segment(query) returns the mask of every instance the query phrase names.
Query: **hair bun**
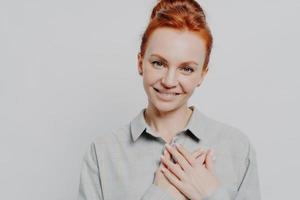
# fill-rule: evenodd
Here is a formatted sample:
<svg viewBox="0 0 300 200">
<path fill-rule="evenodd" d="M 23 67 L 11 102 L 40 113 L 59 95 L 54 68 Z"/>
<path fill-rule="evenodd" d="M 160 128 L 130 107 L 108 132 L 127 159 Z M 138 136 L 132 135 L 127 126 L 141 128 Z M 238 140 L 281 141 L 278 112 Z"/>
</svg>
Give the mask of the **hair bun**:
<svg viewBox="0 0 300 200">
<path fill-rule="evenodd" d="M 155 18 L 158 15 L 163 14 L 167 15 L 169 13 L 176 13 L 180 12 L 188 14 L 197 14 L 202 17 L 202 18 L 205 22 L 205 14 L 203 10 L 199 4 L 194 0 L 158 0 L 158 2 L 154 8 L 153 9 L 151 15 L 151 19 Z"/>
</svg>

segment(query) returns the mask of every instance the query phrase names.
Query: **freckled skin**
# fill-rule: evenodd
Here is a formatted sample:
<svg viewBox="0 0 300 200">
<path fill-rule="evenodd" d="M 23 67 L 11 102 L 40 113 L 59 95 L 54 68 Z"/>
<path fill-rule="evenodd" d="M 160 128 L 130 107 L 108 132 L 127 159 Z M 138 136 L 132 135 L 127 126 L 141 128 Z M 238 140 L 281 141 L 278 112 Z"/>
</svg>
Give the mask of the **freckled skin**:
<svg viewBox="0 0 300 200">
<path fill-rule="evenodd" d="M 148 41 L 146 50 L 143 58 L 138 54 L 138 71 L 143 74 L 143 83 L 145 91 L 147 95 L 150 106 L 153 106 L 162 112 L 167 112 L 171 110 L 175 110 L 183 106 L 186 106 L 188 100 L 193 93 L 195 88 L 200 85 L 207 73 L 202 73 L 203 64 L 205 59 L 205 52 L 206 52 L 204 40 L 198 35 L 189 31 L 181 31 L 169 28 L 158 28 L 153 32 Z M 165 91 L 180 93 L 181 94 L 171 101 L 163 101 L 157 97 L 157 94 L 153 87 Z M 157 54 L 164 58 L 168 63 L 153 64 L 152 62 L 155 61 L 162 62 L 159 56 L 150 56 L 154 54 Z M 181 64 L 187 61 L 193 61 L 198 64 Z M 193 72 L 183 67 L 192 67 Z"/>
</svg>

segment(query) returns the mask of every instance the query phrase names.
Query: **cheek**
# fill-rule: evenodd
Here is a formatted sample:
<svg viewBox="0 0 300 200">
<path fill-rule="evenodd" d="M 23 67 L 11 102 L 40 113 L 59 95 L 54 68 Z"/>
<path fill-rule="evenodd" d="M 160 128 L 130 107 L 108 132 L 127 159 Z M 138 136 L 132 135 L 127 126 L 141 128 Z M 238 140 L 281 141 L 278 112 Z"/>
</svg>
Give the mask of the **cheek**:
<svg viewBox="0 0 300 200">
<path fill-rule="evenodd" d="M 184 91 L 184 92 L 189 93 L 191 92 L 196 88 L 197 84 L 197 79 L 192 77 L 182 77 L 180 80 L 181 85 Z"/>
<path fill-rule="evenodd" d="M 154 84 L 155 83 L 159 80 L 160 80 L 161 76 L 162 76 L 160 72 L 157 70 L 151 68 L 151 66 L 147 66 L 145 69 L 143 76 L 144 82 L 145 84 L 150 85 Z"/>
</svg>

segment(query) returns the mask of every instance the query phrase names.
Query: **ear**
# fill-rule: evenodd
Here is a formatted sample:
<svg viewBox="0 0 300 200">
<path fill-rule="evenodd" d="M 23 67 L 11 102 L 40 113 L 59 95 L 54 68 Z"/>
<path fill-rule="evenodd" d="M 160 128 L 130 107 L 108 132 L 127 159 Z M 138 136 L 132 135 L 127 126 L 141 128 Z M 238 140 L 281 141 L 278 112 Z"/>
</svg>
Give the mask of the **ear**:
<svg viewBox="0 0 300 200">
<path fill-rule="evenodd" d="M 138 53 L 137 58 L 138 72 L 141 76 L 143 73 L 143 60 L 141 56 L 141 53 Z"/>
<path fill-rule="evenodd" d="M 199 87 L 203 81 L 206 76 L 209 69 L 207 66 L 206 70 L 202 71 L 201 74 L 201 78 L 197 85 L 197 87 Z"/>
</svg>

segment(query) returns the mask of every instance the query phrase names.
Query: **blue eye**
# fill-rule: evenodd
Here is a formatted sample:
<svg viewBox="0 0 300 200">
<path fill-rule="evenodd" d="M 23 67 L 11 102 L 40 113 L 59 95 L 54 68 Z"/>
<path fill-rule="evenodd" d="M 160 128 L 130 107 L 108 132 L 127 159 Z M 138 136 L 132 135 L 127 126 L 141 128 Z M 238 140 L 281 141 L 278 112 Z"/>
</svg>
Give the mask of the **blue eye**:
<svg viewBox="0 0 300 200">
<path fill-rule="evenodd" d="M 159 69 L 162 65 L 163 67 L 163 63 L 159 61 L 155 61 L 151 62 L 153 64 L 151 65 L 158 66 Z"/>
<path fill-rule="evenodd" d="M 190 73 L 194 72 L 194 69 L 190 67 L 184 67 L 182 68 L 184 72 L 186 72 Z"/>
</svg>

